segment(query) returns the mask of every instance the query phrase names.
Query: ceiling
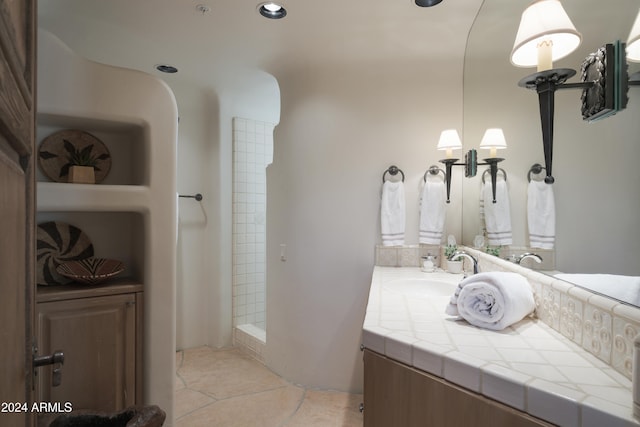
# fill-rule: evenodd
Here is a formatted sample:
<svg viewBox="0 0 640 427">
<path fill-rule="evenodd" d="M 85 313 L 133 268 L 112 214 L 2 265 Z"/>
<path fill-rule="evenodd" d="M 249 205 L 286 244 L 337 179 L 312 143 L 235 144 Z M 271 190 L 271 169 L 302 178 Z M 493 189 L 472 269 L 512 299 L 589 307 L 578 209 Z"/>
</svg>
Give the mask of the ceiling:
<svg viewBox="0 0 640 427">
<path fill-rule="evenodd" d="M 38 4 L 39 26 L 55 34 L 80 55 L 99 62 L 141 70 L 160 75 L 153 67 L 157 64 L 171 64 L 180 70 L 175 76 L 161 75 L 167 82 L 186 81 L 199 87 L 219 87 L 233 83 L 248 70 L 262 70 L 275 75 L 282 72 L 358 63 L 368 66 L 392 62 L 399 63 L 462 61 L 468 33 L 483 0 L 445 0 L 435 7 L 423 8 L 416 6 L 413 0 L 324 0 L 318 3 L 307 0 L 290 0 L 283 2 L 289 14 L 282 20 L 268 20 L 257 12 L 258 0 L 40 0 Z M 211 11 L 202 14 L 198 9 L 199 5 L 207 6 Z"/>
</svg>

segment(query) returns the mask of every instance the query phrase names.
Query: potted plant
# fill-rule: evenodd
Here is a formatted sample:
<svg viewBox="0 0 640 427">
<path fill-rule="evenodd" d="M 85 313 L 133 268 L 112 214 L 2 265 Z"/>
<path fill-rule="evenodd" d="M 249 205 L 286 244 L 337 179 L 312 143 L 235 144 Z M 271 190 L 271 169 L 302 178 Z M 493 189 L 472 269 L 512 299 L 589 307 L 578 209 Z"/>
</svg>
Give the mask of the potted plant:
<svg viewBox="0 0 640 427">
<path fill-rule="evenodd" d="M 444 254 L 447 259 L 455 253 L 458 249 L 457 245 L 455 244 L 447 244 L 444 249 Z"/>
<path fill-rule="evenodd" d="M 92 153 L 93 149 L 93 144 L 87 146 L 81 149 L 76 147 L 68 141 L 64 139 L 64 146 L 67 153 L 67 158 L 68 162 L 62 167 L 61 175 L 67 173 L 69 183 L 82 183 L 95 184 L 95 169 L 99 160 L 103 160 L 103 156 L 110 156 L 106 154 L 98 156 Z"/>
<path fill-rule="evenodd" d="M 499 257 L 500 255 L 501 246 L 492 247 L 488 246 L 486 246 L 485 251 L 487 254 Z"/>
<path fill-rule="evenodd" d="M 453 261 L 449 260 L 450 257 L 455 254 L 458 249 L 457 244 L 453 244 L 449 243 L 444 248 L 444 260 L 446 260 L 446 265 L 442 267 L 447 269 L 446 270 L 451 273 L 458 273 L 462 272 L 463 266 L 463 260 L 459 260 Z"/>
</svg>

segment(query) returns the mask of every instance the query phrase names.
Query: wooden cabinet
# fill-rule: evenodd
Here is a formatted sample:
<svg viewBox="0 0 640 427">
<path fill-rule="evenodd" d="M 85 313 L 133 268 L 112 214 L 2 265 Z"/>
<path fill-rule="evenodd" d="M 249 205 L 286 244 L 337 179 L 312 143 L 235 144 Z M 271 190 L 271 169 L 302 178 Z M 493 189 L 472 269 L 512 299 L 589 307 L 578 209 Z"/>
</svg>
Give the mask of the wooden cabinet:
<svg viewBox="0 0 640 427">
<path fill-rule="evenodd" d="M 364 351 L 364 427 L 430 427 L 457 427 L 461 426 L 490 427 L 536 427 L 552 425 L 534 417 L 450 383 L 443 379 L 412 368 L 369 350 Z"/>
<path fill-rule="evenodd" d="M 51 354 L 59 349 L 64 352 L 65 360 L 62 370 L 62 384 L 56 387 L 52 386 L 52 366 L 38 371 L 37 401 L 71 403 L 74 410 L 87 409 L 113 412 L 141 402 L 141 349 L 143 293 L 141 285 L 123 283 L 98 286 L 85 286 L 41 287 L 37 296 L 37 340 L 40 354 Z"/>
</svg>

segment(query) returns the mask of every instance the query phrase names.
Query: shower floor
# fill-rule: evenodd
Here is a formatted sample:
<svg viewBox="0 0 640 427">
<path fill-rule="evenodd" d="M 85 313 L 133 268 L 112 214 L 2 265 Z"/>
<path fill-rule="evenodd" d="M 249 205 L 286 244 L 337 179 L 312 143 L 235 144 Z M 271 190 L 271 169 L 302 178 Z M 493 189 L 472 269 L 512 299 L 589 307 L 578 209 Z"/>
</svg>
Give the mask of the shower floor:
<svg viewBox="0 0 640 427">
<path fill-rule="evenodd" d="M 217 425 L 228 427 L 251 427 L 259 425 L 266 427 L 361 427 L 364 420 L 358 408 L 363 399 L 362 395 L 337 392 L 312 390 L 287 382 L 238 348 L 217 350 L 205 347 L 181 351 L 176 353 L 176 386 L 175 403 L 176 427 L 206 427 Z"/>
</svg>

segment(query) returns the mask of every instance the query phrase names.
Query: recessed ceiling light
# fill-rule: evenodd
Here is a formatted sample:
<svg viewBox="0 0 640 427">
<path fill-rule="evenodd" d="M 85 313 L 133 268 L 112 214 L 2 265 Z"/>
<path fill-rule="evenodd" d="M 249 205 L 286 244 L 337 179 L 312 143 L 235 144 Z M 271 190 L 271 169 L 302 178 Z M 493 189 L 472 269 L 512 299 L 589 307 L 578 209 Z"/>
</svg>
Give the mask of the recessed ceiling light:
<svg viewBox="0 0 640 427">
<path fill-rule="evenodd" d="M 259 13 L 263 16 L 270 19 L 280 19 L 286 16 L 287 13 L 285 8 L 281 5 L 277 3 L 271 2 L 267 2 L 259 4 L 258 9 Z"/>
<path fill-rule="evenodd" d="M 415 0 L 415 4 L 421 7 L 429 7 L 434 6 L 440 3 L 441 3 L 442 0 Z"/>
<path fill-rule="evenodd" d="M 177 71 L 179 70 L 175 67 L 170 65 L 165 64 L 161 64 L 155 66 L 156 69 L 161 72 L 171 74 L 179 72 Z"/>
</svg>

